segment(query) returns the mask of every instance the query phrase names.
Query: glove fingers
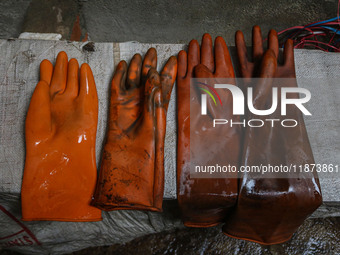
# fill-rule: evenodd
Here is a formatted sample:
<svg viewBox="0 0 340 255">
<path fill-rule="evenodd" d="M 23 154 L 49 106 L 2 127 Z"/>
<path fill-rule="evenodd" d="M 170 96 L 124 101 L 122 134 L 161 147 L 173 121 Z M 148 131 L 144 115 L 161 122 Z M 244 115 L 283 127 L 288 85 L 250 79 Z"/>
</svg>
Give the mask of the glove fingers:
<svg viewBox="0 0 340 255">
<path fill-rule="evenodd" d="M 182 79 L 185 78 L 187 71 L 187 55 L 186 51 L 182 50 L 181 50 L 178 55 L 178 70 L 177 77 L 178 79 Z M 177 87 L 180 86 L 180 82 L 177 82 Z"/>
<path fill-rule="evenodd" d="M 193 78 L 194 67 L 200 63 L 200 47 L 197 41 L 196 40 L 192 40 L 189 44 L 187 60 L 188 65 L 187 66 L 187 72 L 186 76 L 192 78 Z"/>
<path fill-rule="evenodd" d="M 208 81 L 202 82 L 198 84 L 198 91 L 200 97 L 202 94 L 206 94 L 207 100 L 207 111 L 212 118 L 221 118 L 221 116 L 225 116 L 227 112 L 229 118 L 232 113 L 232 102 L 230 94 L 227 90 L 223 89 L 217 90 L 214 87 L 214 82 Z M 207 67 L 201 64 L 195 67 L 195 76 L 198 78 L 208 78 L 213 79 L 213 75 Z M 227 108 L 222 106 L 226 103 L 229 104 L 228 110 Z"/>
<path fill-rule="evenodd" d="M 68 59 L 67 54 L 63 51 L 58 54 L 52 78 L 50 91 L 51 95 L 59 94 L 63 93 L 66 86 L 67 77 Z"/>
<path fill-rule="evenodd" d="M 283 55 L 284 61 L 284 65 L 288 67 L 292 68 L 292 70 L 295 70 L 294 65 L 294 45 L 292 40 L 290 39 L 288 39 L 285 43 Z"/>
<path fill-rule="evenodd" d="M 268 49 L 274 50 L 273 51 L 277 59 L 279 58 L 279 44 L 277 32 L 273 29 L 271 29 L 268 36 Z"/>
<path fill-rule="evenodd" d="M 272 87 L 273 78 L 274 78 L 277 67 L 277 60 L 274 52 L 270 49 L 265 52 L 261 65 L 260 79 L 258 84 L 256 84 L 256 88 L 254 94 L 256 95 L 253 99 L 253 106 L 257 109 L 263 109 L 267 102 L 269 97 L 268 95 L 270 94 Z"/>
<path fill-rule="evenodd" d="M 160 89 L 156 88 L 154 92 L 153 99 L 154 106 L 156 119 L 156 128 L 157 140 L 156 142 L 158 147 L 161 148 L 164 146 L 164 142 L 166 127 L 166 111 L 163 106 L 164 104 L 163 99 L 162 92 Z"/>
<path fill-rule="evenodd" d="M 187 55 L 186 51 L 183 50 L 179 52 L 178 59 L 178 69 L 176 89 L 177 96 L 178 126 L 180 127 L 190 114 L 190 77 L 186 77 L 187 67 Z"/>
<path fill-rule="evenodd" d="M 248 59 L 247 50 L 243 33 L 241 32 L 243 31 L 237 31 L 235 37 L 235 41 L 238 58 L 241 70 L 241 75 L 245 78 L 249 78 L 247 74 L 248 64 L 249 63 Z"/>
<path fill-rule="evenodd" d="M 53 66 L 51 62 L 45 59 L 45 60 L 42 61 L 40 65 L 40 81 L 44 81 L 48 84 L 52 83 L 51 82 L 53 70 Z"/>
<path fill-rule="evenodd" d="M 68 67 L 67 82 L 66 89 L 64 93 L 72 97 L 76 97 L 78 95 L 79 85 L 79 73 L 78 75 L 79 69 L 79 65 L 77 60 L 73 58 L 69 61 Z"/>
<path fill-rule="evenodd" d="M 274 75 L 276 71 L 277 65 L 277 59 L 275 54 L 273 50 L 270 49 L 265 52 L 261 66 L 260 78 L 274 78 Z"/>
<path fill-rule="evenodd" d="M 37 85 L 33 93 L 30 103 L 26 119 L 26 137 L 29 138 L 31 133 L 33 132 L 37 134 L 45 133 L 51 131 L 51 117 L 50 100 L 50 96 L 49 92 L 50 88 L 46 81 L 40 81 Z"/>
<path fill-rule="evenodd" d="M 125 93 L 125 84 L 127 73 L 127 63 L 124 61 L 120 61 L 116 68 L 111 84 L 111 99 L 115 99 L 121 94 Z"/>
<path fill-rule="evenodd" d="M 261 61 L 263 54 L 263 45 L 262 41 L 263 41 L 260 27 L 259 26 L 255 26 L 253 27 L 252 36 L 253 53 L 253 57 L 252 61 L 254 62 Z"/>
<path fill-rule="evenodd" d="M 160 79 L 161 79 L 162 92 L 163 96 L 163 103 L 165 111 L 167 111 L 174 83 L 176 79 L 177 69 L 177 59 L 175 56 L 171 56 L 164 67 L 161 73 Z"/>
<path fill-rule="evenodd" d="M 156 123 L 154 122 L 155 116 L 155 110 L 154 97 L 156 89 L 159 88 L 159 90 L 161 90 L 160 83 L 160 78 L 158 72 L 153 68 L 151 69 L 150 69 L 146 79 L 147 79 L 145 85 L 144 103 L 143 114 L 143 120 L 142 127 L 146 129 L 147 130 L 151 129 L 153 130 Z"/>
<path fill-rule="evenodd" d="M 162 208 L 163 197 L 164 187 L 164 144 L 166 128 L 166 111 L 163 105 L 163 99 L 161 90 L 157 89 L 154 94 L 154 103 L 156 118 L 156 147 L 155 160 L 154 195 L 154 206 L 158 208 Z"/>
<path fill-rule="evenodd" d="M 128 69 L 127 79 L 126 82 L 126 88 L 127 90 L 140 87 L 140 81 L 142 65 L 142 58 L 140 54 L 135 54 L 132 59 Z"/>
<path fill-rule="evenodd" d="M 142 85 L 146 84 L 141 80 L 142 70 L 149 70 L 149 66 L 157 65 L 157 54 L 155 50 L 149 49 L 144 59 L 143 68 L 142 65 L 142 58 L 140 54 L 135 54 L 130 63 L 128 69 L 127 74 L 127 78 L 125 83 L 125 87 L 126 92 L 122 94 L 118 101 L 116 106 L 117 110 L 117 124 L 121 130 L 128 130 L 135 122 L 141 115 L 143 108 L 141 103 L 143 100 L 143 95 L 145 87 Z"/>
<path fill-rule="evenodd" d="M 92 106 L 94 110 L 98 108 L 98 100 L 96 87 L 95 82 L 92 71 L 89 65 L 85 63 L 81 65 L 80 72 L 80 79 L 79 98 L 87 99 L 86 100 L 84 100 L 88 102 L 90 107 Z"/>
<path fill-rule="evenodd" d="M 190 108 L 192 105 L 193 112 L 200 109 L 200 100 L 198 97 L 197 89 L 193 86 L 190 86 L 191 80 L 194 76 L 194 69 L 200 62 L 200 46 L 196 40 L 192 40 L 189 44 L 188 50 L 187 61 L 188 65 L 187 70 L 186 79 L 184 83 L 186 87 L 178 88 L 180 97 L 182 97 L 180 104 L 178 105 L 179 117 L 184 121 L 190 117 Z"/>
<path fill-rule="evenodd" d="M 215 72 L 216 76 L 220 78 L 234 78 L 235 76 L 234 71 L 229 53 L 228 47 L 227 46 L 223 38 L 219 36 L 215 39 L 215 61 L 216 65 Z"/>
<path fill-rule="evenodd" d="M 124 61 L 120 61 L 116 68 L 111 84 L 110 102 L 109 115 L 109 120 L 108 122 L 109 130 L 118 130 L 119 125 L 118 124 L 118 108 L 117 103 L 120 104 L 119 100 L 121 96 L 125 94 L 125 84 L 127 73 L 127 63 Z"/>
<path fill-rule="evenodd" d="M 156 69 L 157 67 L 157 52 L 155 48 L 150 48 L 145 55 L 142 67 L 142 84 L 145 84 L 145 82 L 147 78 L 149 70 L 152 68 Z"/>
<path fill-rule="evenodd" d="M 219 105 L 216 104 L 219 103 L 215 93 L 215 89 L 213 88 L 214 84 L 210 84 L 212 83 L 207 81 L 209 80 L 203 81 L 205 77 L 207 79 L 212 79 L 213 75 L 208 67 L 202 64 L 200 64 L 195 67 L 195 77 L 200 79 L 203 82 L 199 82 L 195 88 L 196 93 L 197 91 L 198 102 L 201 102 L 201 94 L 205 94 L 207 98 L 207 110 L 209 114 L 212 118 L 216 118 L 216 113 L 215 111 Z M 200 112 L 201 104 L 197 105 L 192 104 L 193 109 L 197 110 L 197 112 Z M 196 107 L 200 109 L 195 109 Z M 192 113 L 194 112 L 193 110 Z"/>
<path fill-rule="evenodd" d="M 202 38 L 201 53 L 201 64 L 205 65 L 211 72 L 214 72 L 214 59 L 213 50 L 212 39 L 210 35 L 206 33 L 207 34 L 204 34 Z"/>
</svg>

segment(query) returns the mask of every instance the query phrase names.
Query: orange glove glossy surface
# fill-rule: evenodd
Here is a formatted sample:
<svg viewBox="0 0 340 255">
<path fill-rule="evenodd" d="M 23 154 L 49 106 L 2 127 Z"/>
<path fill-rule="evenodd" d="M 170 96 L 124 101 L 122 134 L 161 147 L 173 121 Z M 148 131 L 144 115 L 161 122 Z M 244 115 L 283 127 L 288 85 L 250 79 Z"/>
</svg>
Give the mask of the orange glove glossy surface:
<svg viewBox="0 0 340 255">
<path fill-rule="evenodd" d="M 155 49 L 151 47 L 146 54 L 143 63 L 141 55 L 135 54 L 128 68 L 125 61 L 121 61 L 117 67 L 112 82 L 107 138 L 104 148 L 100 173 L 95 195 L 94 205 L 104 210 L 135 209 L 155 211 L 162 211 L 162 206 L 164 186 L 164 143 L 166 127 L 166 113 L 177 71 L 177 60 L 174 56 L 169 59 L 160 75 L 156 72 L 157 60 L 157 54 Z"/>
<path fill-rule="evenodd" d="M 223 232 L 229 236 L 252 241 L 267 245 L 281 243 L 289 240 L 295 231 L 312 212 L 317 209 L 322 202 L 321 192 L 318 178 L 316 173 L 281 173 L 279 178 L 274 174 L 249 173 L 245 172 L 241 177 L 239 185 L 239 195 L 237 205 L 235 209 L 228 218 L 223 228 Z M 295 119 L 299 124 L 295 127 L 284 127 L 279 124 L 272 126 L 266 123 L 262 128 L 246 127 L 243 149 L 243 157 L 241 164 L 245 166 L 257 166 L 262 165 L 282 166 L 314 164 L 314 160 L 302 114 L 295 105 L 288 105 L 287 114 L 283 119 Z M 247 61 L 245 49 L 243 40 L 239 41 L 240 31 L 236 36 L 236 41 L 239 58 L 242 68 L 242 72 L 245 78 L 256 76 L 267 79 L 258 83 L 254 89 L 254 95 L 253 104 L 256 109 L 270 109 L 272 96 L 272 86 L 280 87 L 297 87 L 296 79 L 292 79 L 271 83 L 270 78 L 295 78 L 293 43 L 289 39 L 285 44 L 283 65 L 277 64 L 278 48 L 276 32 L 272 30 L 269 35 L 269 49 L 263 54 L 262 43 L 262 38 L 258 27 L 254 27 L 253 45 L 257 58 L 262 60 L 254 64 Z M 249 113 L 247 117 L 251 119 L 282 119 L 280 107 L 270 116 L 255 116 Z M 298 94 L 291 94 L 291 98 L 298 98 Z M 259 70 L 255 75 L 253 70 Z M 279 106 L 281 102 L 279 97 Z"/>
<path fill-rule="evenodd" d="M 22 203 L 22 219 L 27 221 L 34 220 L 79 221 L 101 221 L 101 211 L 90 205 L 96 182 L 97 173 L 96 168 L 95 148 L 98 113 L 98 100 L 95 82 L 90 67 L 86 64 L 82 64 L 79 75 L 79 66 L 77 60 L 72 59 L 68 62 L 66 52 L 59 52 L 54 69 L 48 60 L 41 61 L 40 70 L 40 81 L 36 87 L 32 97 L 27 115 L 25 131 L 26 139 L 26 159 L 21 193 Z"/>
<path fill-rule="evenodd" d="M 191 227 L 210 227 L 223 222 L 231 208 L 236 203 L 237 195 L 237 174 L 232 178 L 193 178 L 190 173 L 190 155 L 195 155 L 203 165 L 209 165 L 218 161 L 224 165 L 238 166 L 240 150 L 241 131 L 239 127 L 227 127 L 220 125 L 213 129 L 212 120 L 221 110 L 231 109 L 227 113 L 229 118 L 239 121 L 232 116 L 232 101 L 231 94 L 225 91 L 219 91 L 221 100 L 228 105 L 223 107 L 213 105 L 212 100 L 207 104 L 209 114 L 202 116 L 200 112 L 200 100 L 199 95 L 192 92 L 197 88 L 190 88 L 190 82 L 192 78 L 209 78 L 208 83 L 217 78 L 235 78 L 234 71 L 227 47 L 222 37 L 216 37 L 214 48 L 210 34 L 205 34 L 202 39 L 201 49 L 196 39 L 189 43 L 188 53 L 181 51 L 178 57 L 179 64 L 177 82 L 178 135 L 177 154 L 177 195 L 184 225 Z M 190 132 L 190 124 L 193 131 L 195 132 Z M 215 84 L 207 84 L 212 86 Z"/>
</svg>

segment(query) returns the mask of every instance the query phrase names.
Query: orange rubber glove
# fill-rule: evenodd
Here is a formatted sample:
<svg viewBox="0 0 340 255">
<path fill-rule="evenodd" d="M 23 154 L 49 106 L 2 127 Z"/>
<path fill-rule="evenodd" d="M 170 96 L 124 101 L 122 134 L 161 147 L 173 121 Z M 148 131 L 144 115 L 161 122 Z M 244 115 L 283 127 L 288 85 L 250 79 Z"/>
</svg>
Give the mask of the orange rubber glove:
<svg viewBox="0 0 340 255">
<path fill-rule="evenodd" d="M 21 193 L 22 205 L 22 219 L 27 221 L 36 220 L 77 221 L 101 221 L 101 211 L 90 205 L 96 182 L 97 171 L 96 166 L 95 148 L 98 113 L 98 102 L 95 82 L 90 68 L 86 63 L 81 66 L 79 79 L 78 74 L 79 66 L 77 60 L 72 58 L 69 62 L 65 52 L 59 52 L 54 69 L 48 60 L 41 61 L 40 70 L 40 81 L 36 87 L 32 97 L 27 115 L 25 131 L 26 139 L 26 159 Z"/>
<path fill-rule="evenodd" d="M 190 174 L 190 155 L 195 155 L 205 166 L 223 159 L 223 165 L 232 165 L 238 167 L 240 154 L 241 129 L 238 127 L 212 126 L 212 119 L 220 110 L 231 109 L 232 105 L 231 94 L 224 90 L 219 92 L 221 100 L 228 104 L 222 108 L 219 104 L 216 108 L 211 102 L 207 104 L 209 115 L 200 115 L 200 99 L 197 93 L 190 93 L 190 81 L 194 76 L 194 72 L 196 78 L 235 78 L 234 71 L 227 47 L 222 37 L 216 37 L 214 52 L 210 34 L 205 34 L 202 39 L 201 50 L 197 40 L 192 40 L 189 45 L 188 54 L 184 51 L 180 52 L 178 58 L 179 65 L 178 69 L 177 86 L 178 131 L 177 164 L 177 195 L 184 225 L 191 227 L 210 227 L 223 222 L 229 211 L 236 203 L 237 195 L 237 173 L 231 178 L 193 178 Z M 238 117 L 232 117 L 232 111 L 227 111 L 228 118 L 238 121 Z M 194 130 L 196 131 L 190 133 L 190 122 Z M 198 112 L 190 115 L 190 111 Z"/>
<path fill-rule="evenodd" d="M 152 47 L 147 53 L 142 64 L 142 57 L 138 54 L 134 55 L 128 69 L 125 61 L 121 61 L 117 67 L 112 82 L 110 108 L 106 141 L 104 148 L 100 173 L 93 203 L 95 206 L 104 210 L 135 209 L 155 211 L 162 211 L 162 206 L 164 186 L 164 143 L 166 127 L 166 113 L 177 71 L 177 58 L 171 56 L 160 75 L 156 72 L 157 60 L 157 51 Z"/>
<path fill-rule="evenodd" d="M 276 175 L 246 172 L 241 177 L 239 184 L 239 195 L 236 208 L 228 218 L 223 228 L 223 232 L 229 236 L 252 241 L 267 245 L 281 243 L 289 240 L 295 231 L 312 212 L 317 209 L 322 202 L 321 192 L 317 173 L 280 173 L 280 178 Z M 258 166 L 263 165 L 282 166 L 314 164 L 314 160 L 302 114 L 294 105 L 288 105 L 286 119 L 295 119 L 299 124 L 295 127 L 283 127 L 279 124 L 274 125 L 266 124 L 261 128 L 247 127 L 244 138 L 242 166 Z M 255 77 L 268 78 L 255 85 L 253 102 L 255 109 L 270 109 L 272 97 L 272 86 L 281 87 L 297 87 L 296 80 L 292 79 L 269 83 L 270 78 L 295 78 L 293 43 L 290 39 L 286 42 L 283 55 L 285 60 L 282 65 L 278 64 L 277 58 L 278 54 L 278 43 L 276 31 L 272 30 L 269 34 L 269 50 L 263 53 L 261 32 L 258 27 L 254 27 L 253 44 L 255 63 L 248 62 L 242 32 L 236 32 L 236 44 L 243 78 Z M 248 119 L 282 119 L 279 106 L 276 111 L 271 116 L 256 116 L 248 113 Z M 298 94 L 292 94 L 290 98 L 298 98 Z M 280 98 L 278 103 L 280 107 Z"/>
</svg>

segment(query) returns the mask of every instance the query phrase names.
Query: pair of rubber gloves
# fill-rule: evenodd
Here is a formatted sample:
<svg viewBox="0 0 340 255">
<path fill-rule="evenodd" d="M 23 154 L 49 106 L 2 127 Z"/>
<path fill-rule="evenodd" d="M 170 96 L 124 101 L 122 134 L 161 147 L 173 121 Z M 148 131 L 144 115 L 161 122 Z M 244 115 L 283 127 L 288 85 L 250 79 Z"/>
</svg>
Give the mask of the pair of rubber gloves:
<svg viewBox="0 0 340 255">
<path fill-rule="evenodd" d="M 142 57 L 136 53 L 128 68 L 125 61 L 121 61 L 117 67 L 112 81 L 107 135 L 102 160 L 99 179 L 96 186 L 97 174 L 95 149 L 98 113 L 98 100 L 95 82 L 91 69 L 87 64 L 83 64 L 80 69 L 77 60 L 73 59 L 69 61 L 65 52 L 59 52 L 54 69 L 50 61 L 44 60 L 40 66 L 40 81 L 36 87 L 32 97 L 27 115 L 25 128 L 26 144 L 26 159 L 21 193 L 22 203 L 22 220 L 88 221 L 101 221 L 101 210 L 132 209 L 142 209 L 161 212 L 162 208 L 164 177 L 164 142 L 166 126 L 166 114 L 171 93 L 177 72 L 177 57 L 171 57 L 160 74 L 156 72 L 157 62 L 157 51 L 152 47 L 147 53 L 142 64 Z"/>
<path fill-rule="evenodd" d="M 246 173 L 221 179 L 211 178 L 191 178 L 190 173 L 190 152 L 208 165 L 216 160 L 224 159 L 223 165 L 241 166 L 264 165 L 301 165 L 315 163 L 301 112 L 294 106 L 287 106 L 287 118 L 298 120 L 297 127 L 285 128 L 279 125 L 266 125 L 261 128 L 248 127 L 242 130 L 239 125 L 218 125 L 214 128 L 211 123 L 213 118 L 218 114 L 218 107 L 207 103 L 208 115 L 194 114 L 190 115 L 190 108 L 201 102 L 194 93 L 190 93 L 190 79 L 195 78 L 236 78 L 228 49 L 222 37 L 216 37 L 214 49 L 210 35 L 205 34 L 202 39 L 201 48 L 196 40 L 190 41 L 188 52 L 180 51 L 178 58 L 177 97 L 178 101 L 177 194 L 184 224 L 190 227 L 210 227 L 224 222 L 223 231 L 228 236 L 268 245 L 287 241 L 302 223 L 322 202 L 321 190 L 316 173 L 306 173 L 295 176 L 286 175 L 279 178 L 263 178 L 262 174 Z M 256 25 L 253 29 L 253 44 L 252 61 L 248 60 L 246 45 L 241 31 L 236 32 L 236 45 L 242 78 L 267 78 L 257 83 L 254 89 L 253 106 L 257 109 L 268 109 L 271 105 L 272 78 L 292 78 L 288 83 L 282 82 L 281 87 L 297 87 L 295 76 L 293 42 L 289 39 L 285 44 L 283 55 L 283 63 L 279 64 L 279 47 L 277 34 L 273 29 L 268 36 L 268 49 L 264 52 L 260 28 Z M 233 105 L 231 93 L 219 90 L 219 95 L 223 102 L 228 102 L 223 107 L 230 120 L 239 121 L 241 120 L 231 112 Z M 254 116 L 248 112 L 246 118 L 266 119 L 264 116 Z M 271 118 L 280 119 L 279 111 L 275 111 Z M 195 132 L 190 132 L 190 123 L 195 126 Z M 244 79 L 243 86 L 252 86 Z M 293 95 L 296 99 L 299 95 Z"/>
</svg>

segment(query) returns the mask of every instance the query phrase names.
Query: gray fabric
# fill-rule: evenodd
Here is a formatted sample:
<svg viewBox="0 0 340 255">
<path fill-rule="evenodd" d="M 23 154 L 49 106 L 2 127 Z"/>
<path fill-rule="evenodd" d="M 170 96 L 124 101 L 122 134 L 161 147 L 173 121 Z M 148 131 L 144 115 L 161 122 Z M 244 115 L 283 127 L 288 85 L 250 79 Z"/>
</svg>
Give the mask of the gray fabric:
<svg viewBox="0 0 340 255">
<path fill-rule="evenodd" d="M 87 51 L 82 47 L 87 43 L 58 41 L 8 40 L 0 40 L 0 194 L 0 238 L 11 235 L 19 231 L 18 223 L 9 217 L 4 210 L 9 212 L 19 220 L 21 216 L 20 199 L 20 191 L 25 158 L 24 137 L 24 125 L 26 113 L 33 90 L 39 79 L 39 64 L 44 59 L 49 59 L 53 64 L 59 51 L 64 50 L 70 58 L 77 58 L 80 63 L 86 62 L 90 64 L 95 77 L 99 99 L 99 117 L 97 137 L 97 161 L 99 165 L 102 145 L 106 129 L 109 88 L 114 69 L 120 59 L 129 61 L 135 52 L 144 54 L 150 46 L 154 46 L 158 51 L 158 71 L 171 55 L 176 55 L 185 45 L 125 43 L 94 43 L 94 51 Z M 25 226 L 29 228 L 42 245 L 13 246 L 14 250 L 32 254 L 62 254 L 92 246 L 106 245 L 125 242 L 146 234 L 154 233 L 176 228 L 183 227 L 178 218 L 176 206 L 167 206 L 172 201 L 165 201 L 163 213 L 156 213 L 137 211 L 123 211 L 103 212 L 103 221 L 94 223 L 46 222 L 24 222 Z M 340 67 L 339 55 L 307 50 L 295 50 L 296 67 L 299 86 L 309 88 L 313 97 L 307 107 L 314 115 L 305 119 L 316 162 L 340 164 L 339 135 L 339 86 L 335 81 L 340 75 L 338 71 Z M 167 132 L 165 146 L 165 187 L 164 198 L 173 200 L 176 196 L 176 122 L 175 89 L 170 100 L 167 123 Z M 331 206 L 326 205 L 321 207 L 315 212 L 314 217 L 339 216 L 340 186 L 338 175 L 321 179 L 324 201 L 332 201 Z M 309 87 L 306 76 L 324 81 L 320 86 Z M 10 238 L 0 239 L 0 243 L 20 238 L 24 232 Z M 232 57 L 236 50 L 231 46 Z M 325 125 L 324 120 L 329 120 Z"/>
<path fill-rule="evenodd" d="M 186 46 L 179 44 L 142 44 L 137 42 L 117 43 L 95 43 L 93 51 L 87 51 L 82 48 L 87 43 L 58 41 L 17 40 L 13 41 L 0 40 L 1 59 L 0 68 L 1 77 L 0 90 L 0 192 L 18 194 L 20 191 L 25 157 L 24 142 L 24 122 L 30 98 L 39 78 L 39 63 L 46 58 L 54 63 L 57 53 L 62 50 L 66 51 L 70 58 L 77 58 L 80 63 L 86 62 L 90 64 L 95 77 L 99 100 L 99 118 L 97 136 L 97 161 L 99 165 L 101 149 L 106 128 L 109 88 L 115 65 L 121 60 L 129 61 L 136 52 L 144 55 L 149 47 L 155 47 L 158 52 L 158 68 L 159 72 L 169 57 L 176 54 Z M 335 53 L 327 53 L 310 50 L 295 50 L 295 57 L 297 77 L 299 86 L 308 88 L 311 92 L 313 97 L 308 106 L 313 113 L 312 117 L 305 118 L 308 131 L 316 162 L 340 164 L 339 138 L 339 104 L 337 98 L 340 88 L 334 81 L 340 74 L 340 68 L 339 55 Z M 174 89 L 170 100 L 167 122 L 167 132 L 165 146 L 165 187 L 164 196 L 167 200 L 176 198 L 176 108 L 175 102 L 176 89 Z M 324 197 L 324 201 L 340 201 L 340 195 L 337 191 L 340 187 L 340 179 L 335 174 L 333 179 L 327 175 L 324 179 L 321 173 L 320 178 Z M 324 82 L 318 86 L 307 86 L 305 77 L 320 79 Z M 333 120 L 325 124 L 322 120 Z M 235 48 L 230 46 L 230 50 L 234 53 Z"/>
<path fill-rule="evenodd" d="M 306 126 L 316 164 L 331 164 L 340 166 L 340 105 L 339 101 L 340 91 L 340 55 L 336 53 L 328 53 L 315 50 L 295 50 L 295 62 L 298 86 L 308 89 L 311 93 L 312 97 L 307 106 L 308 110 L 312 113 L 312 116 L 304 116 Z M 326 173 L 320 172 L 319 177 L 324 201 L 340 202 L 340 172 Z"/>
</svg>

